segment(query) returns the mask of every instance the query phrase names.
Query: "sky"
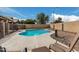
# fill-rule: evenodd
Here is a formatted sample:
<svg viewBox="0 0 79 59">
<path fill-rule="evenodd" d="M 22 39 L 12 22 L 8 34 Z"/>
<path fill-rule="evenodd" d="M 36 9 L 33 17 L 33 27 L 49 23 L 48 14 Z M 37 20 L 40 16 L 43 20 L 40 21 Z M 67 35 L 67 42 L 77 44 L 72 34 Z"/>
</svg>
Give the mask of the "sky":
<svg viewBox="0 0 79 59">
<path fill-rule="evenodd" d="M 30 18 L 28 19 L 32 18 L 35 19 L 37 14 L 42 12 L 49 16 L 50 17 L 50 21 L 52 21 L 54 16 L 54 18 L 63 17 L 61 18 L 65 21 L 74 21 L 79 19 L 79 8 L 77 7 L 0 7 L 0 15 L 5 16 L 9 16 L 21 19 L 26 19 Z"/>
</svg>

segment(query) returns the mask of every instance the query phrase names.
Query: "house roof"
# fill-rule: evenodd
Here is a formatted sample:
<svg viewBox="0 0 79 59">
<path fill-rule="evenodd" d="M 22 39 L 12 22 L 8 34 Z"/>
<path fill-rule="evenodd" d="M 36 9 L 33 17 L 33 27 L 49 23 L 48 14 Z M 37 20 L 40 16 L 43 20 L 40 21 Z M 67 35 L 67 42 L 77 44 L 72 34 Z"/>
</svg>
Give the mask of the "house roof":
<svg viewBox="0 0 79 59">
<path fill-rule="evenodd" d="M 2 20 L 7 21 L 8 20 L 10 22 L 17 22 L 17 19 L 13 19 L 13 17 L 12 17 L 0 16 L 0 22 Z"/>
</svg>

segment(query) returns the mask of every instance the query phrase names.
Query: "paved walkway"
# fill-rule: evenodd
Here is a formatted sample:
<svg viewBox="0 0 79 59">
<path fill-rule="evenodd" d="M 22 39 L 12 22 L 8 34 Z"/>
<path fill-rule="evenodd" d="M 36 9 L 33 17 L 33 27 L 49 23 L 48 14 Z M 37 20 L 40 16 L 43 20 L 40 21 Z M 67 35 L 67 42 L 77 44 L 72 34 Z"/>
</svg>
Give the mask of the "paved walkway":
<svg viewBox="0 0 79 59">
<path fill-rule="evenodd" d="M 17 34 L 21 32 L 18 32 L 14 33 L 9 36 L 7 36 L 7 37 L 2 39 L 3 41 L 4 42 L 0 43 L 1 46 L 5 47 L 7 51 L 12 52 L 23 52 L 25 47 L 29 50 L 27 51 L 30 51 L 35 48 L 42 47 L 40 46 L 45 46 L 49 47 L 50 44 L 54 44 L 56 41 L 52 38 L 50 36 L 53 32 L 54 34 L 53 30 L 52 32 L 45 34 L 37 36 L 30 37 L 26 36 L 19 35 Z M 6 41 L 5 42 L 5 40 L 6 40 Z M 0 42 L 1 42 L 1 41 L 0 40 Z"/>
</svg>

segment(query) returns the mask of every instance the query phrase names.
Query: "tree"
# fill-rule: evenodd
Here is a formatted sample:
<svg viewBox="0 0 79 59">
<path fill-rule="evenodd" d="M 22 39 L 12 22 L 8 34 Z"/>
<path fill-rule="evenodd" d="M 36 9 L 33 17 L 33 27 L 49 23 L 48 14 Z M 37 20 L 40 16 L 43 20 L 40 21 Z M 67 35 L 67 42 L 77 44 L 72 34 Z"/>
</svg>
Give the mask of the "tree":
<svg viewBox="0 0 79 59">
<path fill-rule="evenodd" d="M 62 23 L 63 22 L 61 17 L 57 17 L 59 18 L 52 23 Z"/>
<path fill-rule="evenodd" d="M 20 20 L 17 20 L 17 23 L 20 24 Z"/>
<path fill-rule="evenodd" d="M 26 19 L 24 23 L 27 24 L 35 24 L 35 20 L 29 19 L 27 19 L 27 21 Z"/>
<path fill-rule="evenodd" d="M 48 15 L 45 15 L 44 13 L 41 13 L 37 14 L 37 23 L 42 24 L 46 24 L 47 23 L 49 19 Z"/>
<path fill-rule="evenodd" d="M 24 24 L 24 20 L 21 20 L 20 23 L 23 24 Z"/>
<path fill-rule="evenodd" d="M 18 20 L 17 23 L 20 24 L 35 24 L 36 20 L 31 19 L 27 19 L 25 20 Z"/>
</svg>

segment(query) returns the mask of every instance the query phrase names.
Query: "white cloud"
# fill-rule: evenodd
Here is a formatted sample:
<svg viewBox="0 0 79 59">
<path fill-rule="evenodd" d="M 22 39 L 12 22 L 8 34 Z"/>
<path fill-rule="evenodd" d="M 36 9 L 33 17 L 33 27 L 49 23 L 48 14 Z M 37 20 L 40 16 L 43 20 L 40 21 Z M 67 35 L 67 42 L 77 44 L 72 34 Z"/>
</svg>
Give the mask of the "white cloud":
<svg viewBox="0 0 79 59">
<path fill-rule="evenodd" d="M 9 15 L 9 16 L 12 16 L 13 15 L 14 17 L 16 17 L 16 15 L 20 17 L 26 17 L 23 14 L 19 13 L 19 12 L 11 8 L 8 8 L 8 7 L 0 7 L 0 13 L 2 13 L 3 15 L 6 15 L 6 16 Z M 15 16 L 14 15 L 15 15 Z"/>
<path fill-rule="evenodd" d="M 56 14 L 52 14 L 52 21 L 54 16 L 55 21 L 58 17 L 61 17 L 63 21 L 67 22 L 71 21 L 75 21 L 79 20 L 79 16 L 71 15 L 64 15 Z"/>
</svg>

